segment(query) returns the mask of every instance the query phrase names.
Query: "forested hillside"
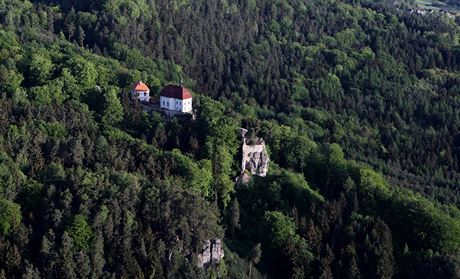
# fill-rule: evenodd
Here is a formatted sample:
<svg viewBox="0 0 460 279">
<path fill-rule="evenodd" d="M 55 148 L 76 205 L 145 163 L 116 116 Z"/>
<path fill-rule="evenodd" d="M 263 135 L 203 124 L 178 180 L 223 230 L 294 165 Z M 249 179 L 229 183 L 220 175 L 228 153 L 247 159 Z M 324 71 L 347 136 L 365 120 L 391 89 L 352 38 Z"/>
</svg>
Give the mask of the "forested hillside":
<svg viewBox="0 0 460 279">
<path fill-rule="evenodd" d="M 264 117 L 298 126 L 309 133 L 315 140 L 340 143 L 349 157 L 371 164 L 382 171 L 398 184 L 413 188 L 445 201 L 456 203 L 459 165 L 458 158 L 460 141 L 458 112 L 458 101 L 454 93 L 458 91 L 459 49 L 457 45 L 457 25 L 447 17 L 413 15 L 389 5 L 387 1 L 375 4 L 369 1 L 359 5 L 338 1 L 157 1 L 153 2 L 109 0 L 96 5 L 91 1 L 37 1 L 37 16 L 30 20 L 56 33 L 62 33 L 67 40 L 125 62 L 129 66 L 136 66 L 140 55 L 173 62 L 182 66 L 184 73 L 194 81 L 194 89 L 214 98 L 223 98 L 233 104 L 259 104 L 263 110 L 251 116 L 259 120 L 261 112 Z M 127 53 L 126 47 L 137 49 L 140 53 Z M 6 22 L 17 22 L 12 15 L 7 15 Z"/>
<path fill-rule="evenodd" d="M 0 0 L 0 278 L 415 278 L 456 278 L 460 276 L 460 202 L 458 195 L 460 180 L 460 59 L 459 28 L 455 20 L 441 15 L 413 15 L 391 1 L 275 0 L 174 0 L 36 1 Z M 153 96 L 168 84 L 183 80 L 193 92 L 196 119 L 180 118 L 167 119 L 159 113 L 148 114 L 128 96 L 131 83 L 141 80 L 148 84 Z M 251 137 L 263 137 L 271 159 L 268 176 L 252 178 L 247 186 L 234 183 L 239 173 L 240 149 L 239 127 L 247 128 Z M 197 259 L 207 239 L 223 239 L 225 254 L 223 261 L 204 269 L 197 266 Z"/>
</svg>

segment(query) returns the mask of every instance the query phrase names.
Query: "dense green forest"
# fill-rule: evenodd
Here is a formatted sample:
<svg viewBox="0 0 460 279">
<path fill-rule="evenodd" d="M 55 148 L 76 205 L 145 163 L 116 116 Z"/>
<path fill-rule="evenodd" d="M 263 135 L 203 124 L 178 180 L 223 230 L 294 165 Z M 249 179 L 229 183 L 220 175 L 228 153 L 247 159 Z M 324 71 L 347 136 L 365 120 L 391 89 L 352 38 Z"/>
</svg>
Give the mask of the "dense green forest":
<svg viewBox="0 0 460 279">
<path fill-rule="evenodd" d="M 419 5 L 423 8 L 442 9 L 448 10 L 451 11 L 458 11 L 460 7 L 460 1 L 458 0 L 412 0 L 415 4 Z"/>
<path fill-rule="evenodd" d="M 409 14 L 404 2 L 359 0 L 215 0 L 78 0 L 0 0 L 0 278 L 393 278 L 460 278 L 460 78 L 459 22 L 446 16 Z M 167 119 L 159 113 L 147 114 L 128 94 L 131 83 L 143 80 L 155 95 L 167 84 L 183 80 L 193 92 L 196 119 L 182 118 Z M 248 128 L 251 136 L 265 138 L 271 161 L 267 177 L 252 177 L 248 185 L 235 184 L 241 155 L 238 127 Z M 224 242 L 225 257 L 219 263 L 203 269 L 195 264 L 205 241 L 217 238 Z"/>
</svg>

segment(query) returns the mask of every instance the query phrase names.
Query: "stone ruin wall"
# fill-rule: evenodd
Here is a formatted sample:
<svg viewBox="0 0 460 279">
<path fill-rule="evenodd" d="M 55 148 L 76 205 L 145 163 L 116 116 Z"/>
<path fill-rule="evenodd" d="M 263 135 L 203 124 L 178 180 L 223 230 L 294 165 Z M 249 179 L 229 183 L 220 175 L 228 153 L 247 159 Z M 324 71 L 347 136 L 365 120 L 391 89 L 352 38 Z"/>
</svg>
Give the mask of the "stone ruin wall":
<svg viewBox="0 0 460 279">
<path fill-rule="evenodd" d="M 254 175 L 265 177 L 268 171 L 269 159 L 264 140 L 259 138 L 255 140 L 254 144 L 249 144 L 248 140 L 246 137 L 247 130 L 241 129 L 242 140 L 243 142 L 242 147 L 242 151 L 241 172 L 243 173 L 247 170 Z"/>
</svg>

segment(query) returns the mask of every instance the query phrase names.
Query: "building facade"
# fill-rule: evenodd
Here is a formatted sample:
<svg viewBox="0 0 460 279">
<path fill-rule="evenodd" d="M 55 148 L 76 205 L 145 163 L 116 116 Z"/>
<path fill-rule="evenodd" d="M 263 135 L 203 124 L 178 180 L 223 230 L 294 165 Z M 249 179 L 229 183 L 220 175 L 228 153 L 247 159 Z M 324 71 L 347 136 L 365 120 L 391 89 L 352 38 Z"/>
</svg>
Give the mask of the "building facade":
<svg viewBox="0 0 460 279">
<path fill-rule="evenodd" d="M 192 96 L 189 90 L 183 86 L 177 85 L 168 85 L 161 91 L 160 96 L 160 107 L 163 109 L 181 112 L 185 113 L 189 113 L 193 111 L 192 100 Z"/>
<path fill-rule="evenodd" d="M 141 81 L 138 82 L 132 85 L 131 92 L 131 98 L 134 99 L 138 100 L 142 102 L 149 102 L 150 100 L 150 90 L 148 86 Z"/>
</svg>

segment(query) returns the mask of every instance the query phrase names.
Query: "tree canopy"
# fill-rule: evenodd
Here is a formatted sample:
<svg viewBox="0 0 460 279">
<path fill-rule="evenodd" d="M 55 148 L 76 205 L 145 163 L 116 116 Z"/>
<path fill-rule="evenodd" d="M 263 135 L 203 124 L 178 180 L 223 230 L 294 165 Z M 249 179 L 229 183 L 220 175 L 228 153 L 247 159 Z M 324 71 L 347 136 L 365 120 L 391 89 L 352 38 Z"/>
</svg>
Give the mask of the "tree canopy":
<svg viewBox="0 0 460 279">
<path fill-rule="evenodd" d="M 394 278 L 455 278 L 460 276 L 460 201 L 458 197 L 460 145 L 460 53 L 458 20 L 437 11 L 424 15 L 410 12 L 414 1 L 323 0 L 303 1 L 109 0 L 105 1 L 43 0 L 0 0 L 0 278 Z M 183 83 L 192 91 L 195 117 L 169 118 L 158 112 L 148 113 L 129 94 L 131 84 L 140 80 L 149 85 L 154 102 L 165 85 Z M 241 149 L 240 127 L 247 129 L 251 138 L 263 137 L 270 159 L 267 177 L 250 176 L 246 186 L 235 182 L 240 173 Z M 226 257 L 204 269 L 197 266 L 204 244 L 219 239 Z"/>
</svg>

